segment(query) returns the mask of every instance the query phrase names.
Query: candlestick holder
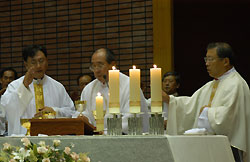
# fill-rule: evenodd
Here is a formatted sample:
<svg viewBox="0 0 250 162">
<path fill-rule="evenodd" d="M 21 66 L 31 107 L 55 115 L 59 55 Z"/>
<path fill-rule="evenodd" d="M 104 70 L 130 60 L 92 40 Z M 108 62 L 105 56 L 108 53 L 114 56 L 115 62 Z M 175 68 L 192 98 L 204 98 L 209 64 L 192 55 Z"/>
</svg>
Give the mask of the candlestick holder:
<svg viewBox="0 0 250 162">
<path fill-rule="evenodd" d="M 163 135 L 164 133 L 164 116 L 163 118 L 162 113 L 151 113 L 151 117 L 149 119 L 149 134 L 154 135 Z"/>
<path fill-rule="evenodd" d="M 112 115 L 107 118 L 107 135 L 115 136 L 120 135 L 122 135 L 122 118 L 121 114 L 115 114 L 113 113 Z"/>
<path fill-rule="evenodd" d="M 128 135 L 142 135 L 142 119 L 141 114 L 144 114 L 142 113 L 131 113 L 131 115 L 128 119 Z"/>
</svg>

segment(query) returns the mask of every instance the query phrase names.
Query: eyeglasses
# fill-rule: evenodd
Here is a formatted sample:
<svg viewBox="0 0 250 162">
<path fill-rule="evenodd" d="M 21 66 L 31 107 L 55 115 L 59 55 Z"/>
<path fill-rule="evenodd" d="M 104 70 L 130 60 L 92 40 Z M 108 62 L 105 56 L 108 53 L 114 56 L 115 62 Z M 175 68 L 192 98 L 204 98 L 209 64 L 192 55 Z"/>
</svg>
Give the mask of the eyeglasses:
<svg viewBox="0 0 250 162">
<path fill-rule="evenodd" d="M 89 68 L 91 71 L 100 70 L 106 65 L 103 63 L 97 63 L 95 64 L 91 64 L 91 66 Z"/>
<path fill-rule="evenodd" d="M 217 58 L 209 57 L 204 57 L 204 61 L 207 62 L 212 62 L 217 59 L 221 59 L 223 58 L 215 57 Z"/>
</svg>

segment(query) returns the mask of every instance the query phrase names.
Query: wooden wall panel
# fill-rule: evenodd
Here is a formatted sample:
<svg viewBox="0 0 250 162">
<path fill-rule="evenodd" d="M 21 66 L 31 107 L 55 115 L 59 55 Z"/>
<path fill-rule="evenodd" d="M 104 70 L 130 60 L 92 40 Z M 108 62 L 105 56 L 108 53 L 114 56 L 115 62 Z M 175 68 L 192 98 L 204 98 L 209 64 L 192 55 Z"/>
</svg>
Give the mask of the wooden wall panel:
<svg viewBox="0 0 250 162">
<path fill-rule="evenodd" d="M 47 73 L 54 78 L 64 84 L 69 93 L 75 90 L 77 82 L 76 81 L 77 75 L 81 73 L 91 73 L 89 69 L 91 54 L 98 48 L 103 47 L 107 47 L 113 50 L 116 55 L 118 66 L 121 71 L 127 74 L 130 67 L 134 64 L 140 67 L 142 71 L 142 80 L 148 87 L 145 94 L 149 97 L 149 68 L 153 63 L 153 49 L 152 0 L 102 0 L 98 1 L 86 0 L 62 0 L 58 1 L 42 0 L 14 0 L 10 1 L 0 0 L 0 69 L 11 66 L 17 70 L 19 76 L 22 76 L 25 72 L 22 61 L 21 52 L 24 47 L 30 44 L 40 44 L 46 46 L 48 51 L 49 68 Z"/>
</svg>

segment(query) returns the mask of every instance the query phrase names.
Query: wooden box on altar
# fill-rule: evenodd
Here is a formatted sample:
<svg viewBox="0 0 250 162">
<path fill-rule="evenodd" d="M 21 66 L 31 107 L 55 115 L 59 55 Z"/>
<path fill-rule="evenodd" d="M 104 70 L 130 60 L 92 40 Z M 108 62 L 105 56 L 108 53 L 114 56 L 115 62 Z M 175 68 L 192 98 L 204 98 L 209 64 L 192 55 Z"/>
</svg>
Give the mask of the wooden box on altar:
<svg viewBox="0 0 250 162">
<path fill-rule="evenodd" d="M 93 134 L 94 126 L 90 124 L 87 120 L 88 119 L 80 118 L 60 118 L 56 119 L 30 119 L 31 126 L 30 129 L 30 135 L 33 136 L 37 136 L 38 134 L 55 135 L 91 135 Z"/>
</svg>

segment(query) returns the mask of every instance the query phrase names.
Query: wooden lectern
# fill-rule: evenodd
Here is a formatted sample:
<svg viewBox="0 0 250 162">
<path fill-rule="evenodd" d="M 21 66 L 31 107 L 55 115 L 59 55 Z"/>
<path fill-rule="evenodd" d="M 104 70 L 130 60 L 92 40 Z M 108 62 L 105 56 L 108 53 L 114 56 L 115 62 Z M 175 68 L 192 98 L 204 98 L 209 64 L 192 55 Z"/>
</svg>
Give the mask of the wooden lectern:
<svg viewBox="0 0 250 162">
<path fill-rule="evenodd" d="M 55 135 L 93 135 L 93 130 L 96 128 L 88 122 L 87 119 L 81 118 L 59 118 L 57 119 L 31 119 L 29 120 L 31 124 L 30 131 L 30 135 L 33 136 L 37 136 L 38 134 Z"/>
</svg>

